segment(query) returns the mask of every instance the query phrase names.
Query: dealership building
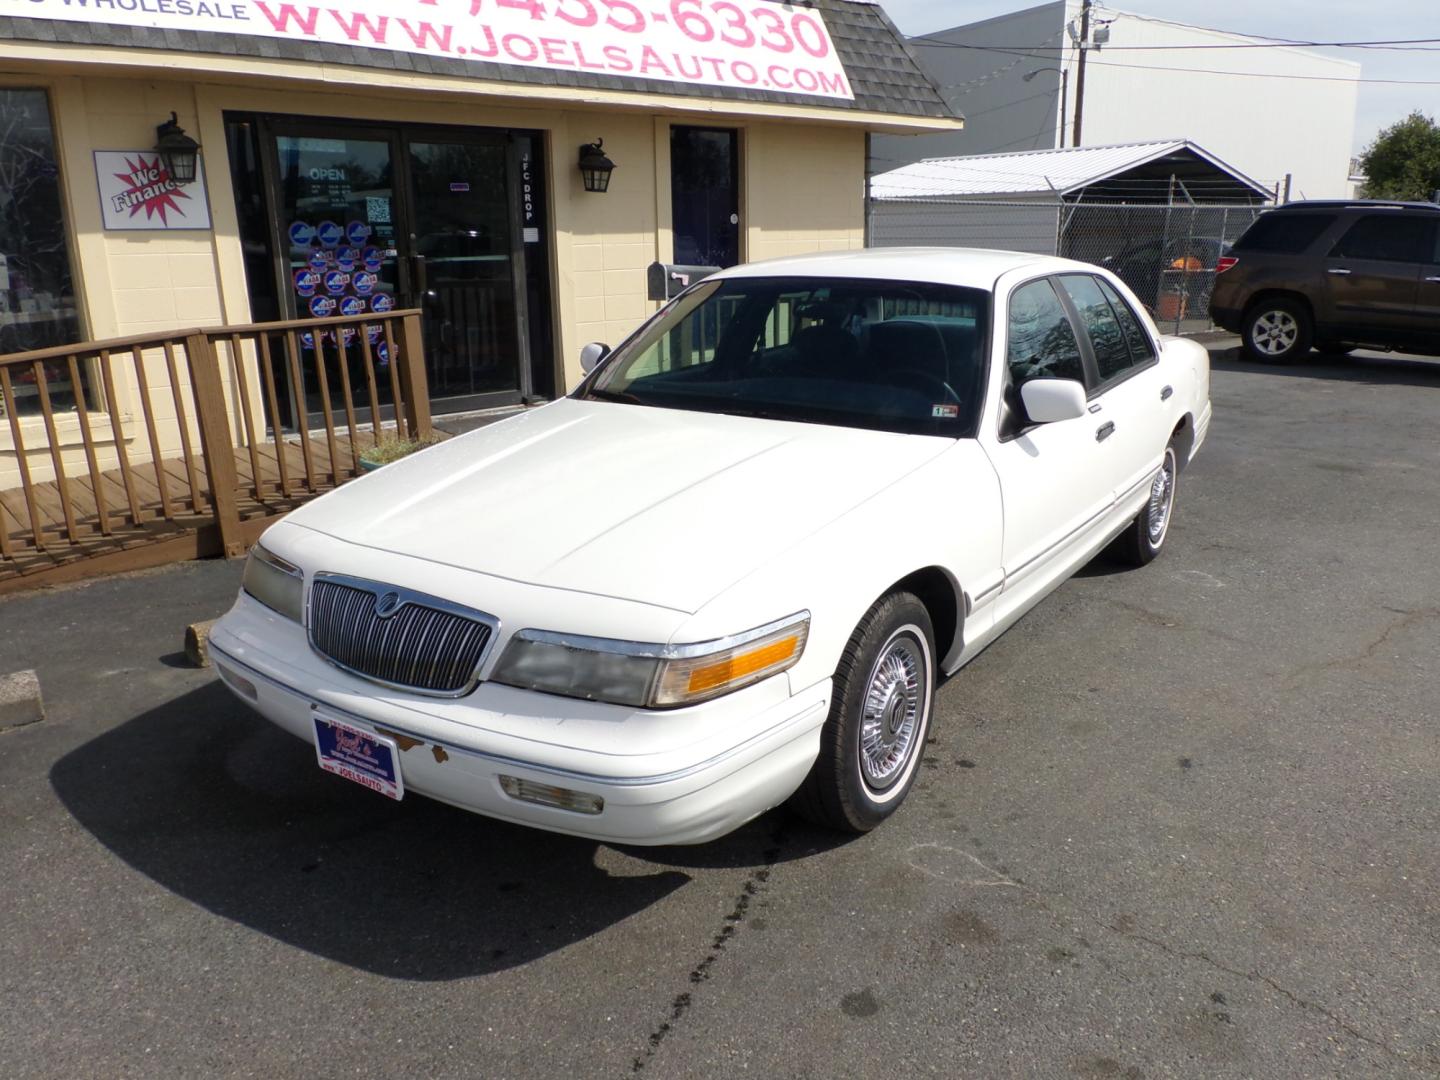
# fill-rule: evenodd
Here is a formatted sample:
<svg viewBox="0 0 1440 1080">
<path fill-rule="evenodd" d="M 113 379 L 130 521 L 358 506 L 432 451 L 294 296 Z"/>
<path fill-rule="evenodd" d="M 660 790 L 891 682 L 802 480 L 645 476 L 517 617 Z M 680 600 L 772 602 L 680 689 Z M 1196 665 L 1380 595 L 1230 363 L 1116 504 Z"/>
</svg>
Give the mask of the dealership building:
<svg viewBox="0 0 1440 1080">
<path fill-rule="evenodd" d="M 429 400 L 435 413 L 498 407 L 562 393 L 578 379 L 581 344 L 620 339 L 657 308 L 646 292 L 646 267 L 654 261 L 714 265 L 863 246 L 867 144 L 872 132 L 940 132 L 962 126 L 877 4 L 845 0 L 799 5 L 672 0 L 338 0 L 323 6 L 244 0 L 8 0 L 0 4 L 0 355 L 188 328 L 421 309 Z M 74 387 L 65 363 L 43 372 L 60 442 L 67 440 L 67 399 L 88 398 L 92 412 L 135 414 L 141 393 L 163 421 L 172 374 L 157 353 L 137 379 L 118 368 L 114 387 Z M 11 398 L 23 435 L 42 423 L 20 371 Z M 0 490 L 15 480 L 14 424 L 0 421 Z M 136 435 L 129 456 L 141 461 L 149 450 Z"/>
</svg>

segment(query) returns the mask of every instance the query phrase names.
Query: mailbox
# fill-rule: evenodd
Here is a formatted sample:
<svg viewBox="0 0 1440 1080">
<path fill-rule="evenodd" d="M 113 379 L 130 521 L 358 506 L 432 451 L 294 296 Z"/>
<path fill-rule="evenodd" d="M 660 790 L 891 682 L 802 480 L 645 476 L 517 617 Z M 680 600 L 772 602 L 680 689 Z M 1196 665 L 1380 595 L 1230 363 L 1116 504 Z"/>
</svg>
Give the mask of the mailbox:
<svg viewBox="0 0 1440 1080">
<path fill-rule="evenodd" d="M 648 300 L 667 301 L 677 295 L 691 284 L 717 272 L 721 267 L 668 264 L 654 262 L 647 268 Z"/>
</svg>

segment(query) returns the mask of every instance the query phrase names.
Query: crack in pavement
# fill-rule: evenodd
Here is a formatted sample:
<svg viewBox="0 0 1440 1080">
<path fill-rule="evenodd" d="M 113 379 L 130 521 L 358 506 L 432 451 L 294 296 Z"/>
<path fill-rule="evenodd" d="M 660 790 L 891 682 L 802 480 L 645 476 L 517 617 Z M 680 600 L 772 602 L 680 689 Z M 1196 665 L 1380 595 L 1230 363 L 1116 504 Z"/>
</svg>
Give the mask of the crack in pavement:
<svg viewBox="0 0 1440 1080">
<path fill-rule="evenodd" d="M 1177 959 L 1202 961 L 1217 970 L 1235 977 L 1263 983 L 1301 1009 L 1315 1012 L 1325 1017 L 1355 1040 L 1370 1045 L 1401 1062 L 1412 1065 L 1416 1062 L 1408 1053 L 1398 1050 L 1382 1040 L 1365 1035 L 1342 1017 L 1325 1006 L 1301 997 L 1270 977 L 1255 969 L 1247 971 L 1233 967 L 1216 960 L 1207 953 L 1177 949 L 1158 939 L 1114 924 L 1093 919 L 1102 928 L 1121 937 L 1143 943 Z"/>
<path fill-rule="evenodd" d="M 1373 658 L 1392 636 L 1426 620 L 1440 618 L 1440 608 L 1426 608 L 1407 611 L 1387 607 L 1383 610 L 1403 616 L 1388 624 L 1377 637 L 1354 656 L 1336 658 L 1303 665 L 1292 672 L 1287 679 L 1286 690 L 1295 689 L 1306 676 L 1330 669 L 1356 667 Z"/>
<path fill-rule="evenodd" d="M 766 891 L 774 867 L 778 860 L 786 839 L 783 817 L 772 832 L 769 845 L 762 853 L 762 865 L 754 869 L 746 878 L 730 912 L 725 915 L 722 925 L 713 937 L 709 951 L 689 972 L 688 981 L 693 988 L 711 979 L 711 971 L 747 917 L 752 903 Z M 673 997 L 667 1016 L 647 1037 L 645 1049 L 633 1059 L 631 1074 L 640 1073 L 655 1056 L 666 1038 L 689 1011 L 693 1001 L 692 991 L 685 991 Z"/>
<path fill-rule="evenodd" d="M 1252 649 L 1258 647 L 1253 643 L 1243 638 L 1218 629 L 1186 623 L 1176 616 L 1168 615 L 1107 595 L 1099 595 L 1089 598 L 1093 602 L 1105 603 L 1117 607 L 1138 617 L 1142 621 L 1156 627 L 1206 635 L 1229 643 Z"/>
</svg>

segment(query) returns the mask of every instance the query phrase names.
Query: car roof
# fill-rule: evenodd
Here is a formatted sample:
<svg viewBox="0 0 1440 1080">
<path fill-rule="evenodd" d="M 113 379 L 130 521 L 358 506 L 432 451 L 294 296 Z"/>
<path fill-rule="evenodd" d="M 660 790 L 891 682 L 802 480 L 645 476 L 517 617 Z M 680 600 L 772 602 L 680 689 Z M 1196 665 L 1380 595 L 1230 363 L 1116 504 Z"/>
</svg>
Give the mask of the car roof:
<svg viewBox="0 0 1440 1080">
<path fill-rule="evenodd" d="M 1347 209 L 1360 211 L 1371 210 L 1384 210 L 1440 213 L 1440 205 L 1433 203 L 1381 200 L 1353 199 L 1355 200 L 1307 200 L 1290 203 L 1271 209 L 1268 213 L 1285 213 L 1302 212 L 1308 210 L 1328 210 Z"/>
<path fill-rule="evenodd" d="M 770 277 L 832 277 L 927 282 L 990 290 L 1001 275 L 1014 270 L 1027 269 L 1039 273 L 1074 271 L 1095 272 L 1097 268 L 1088 264 L 1044 255 L 970 248 L 908 248 L 898 247 L 809 254 L 736 265 L 722 271 L 713 278 Z"/>
</svg>

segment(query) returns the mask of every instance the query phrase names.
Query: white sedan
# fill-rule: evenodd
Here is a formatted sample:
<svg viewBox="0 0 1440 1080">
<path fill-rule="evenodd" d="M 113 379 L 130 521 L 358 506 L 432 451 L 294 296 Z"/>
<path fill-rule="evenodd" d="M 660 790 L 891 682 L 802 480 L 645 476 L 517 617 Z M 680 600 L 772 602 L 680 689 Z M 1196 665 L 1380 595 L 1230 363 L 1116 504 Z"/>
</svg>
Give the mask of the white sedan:
<svg viewBox="0 0 1440 1080">
<path fill-rule="evenodd" d="M 240 597 L 212 632 L 212 654 L 225 684 L 264 716 L 313 745 L 320 767 L 396 799 L 412 791 L 507 821 L 609 841 L 645 844 L 699 842 L 721 835 L 788 799 L 807 817 L 842 830 L 868 831 L 894 812 L 915 782 L 941 673 L 954 672 L 1107 544 L 1136 565 L 1151 561 L 1167 541 L 1179 472 L 1203 442 L 1210 420 L 1208 355 L 1197 343 L 1161 336 L 1127 287 L 1104 269 L 1060 259 L 984 251 L 884 249 L 735 266 L 692 286 L 614 350 L 587 346 L 588 378 L 569 396 L 390 465 L 302 508 L 269 530 L 250 556 Z"/>
</svg>

